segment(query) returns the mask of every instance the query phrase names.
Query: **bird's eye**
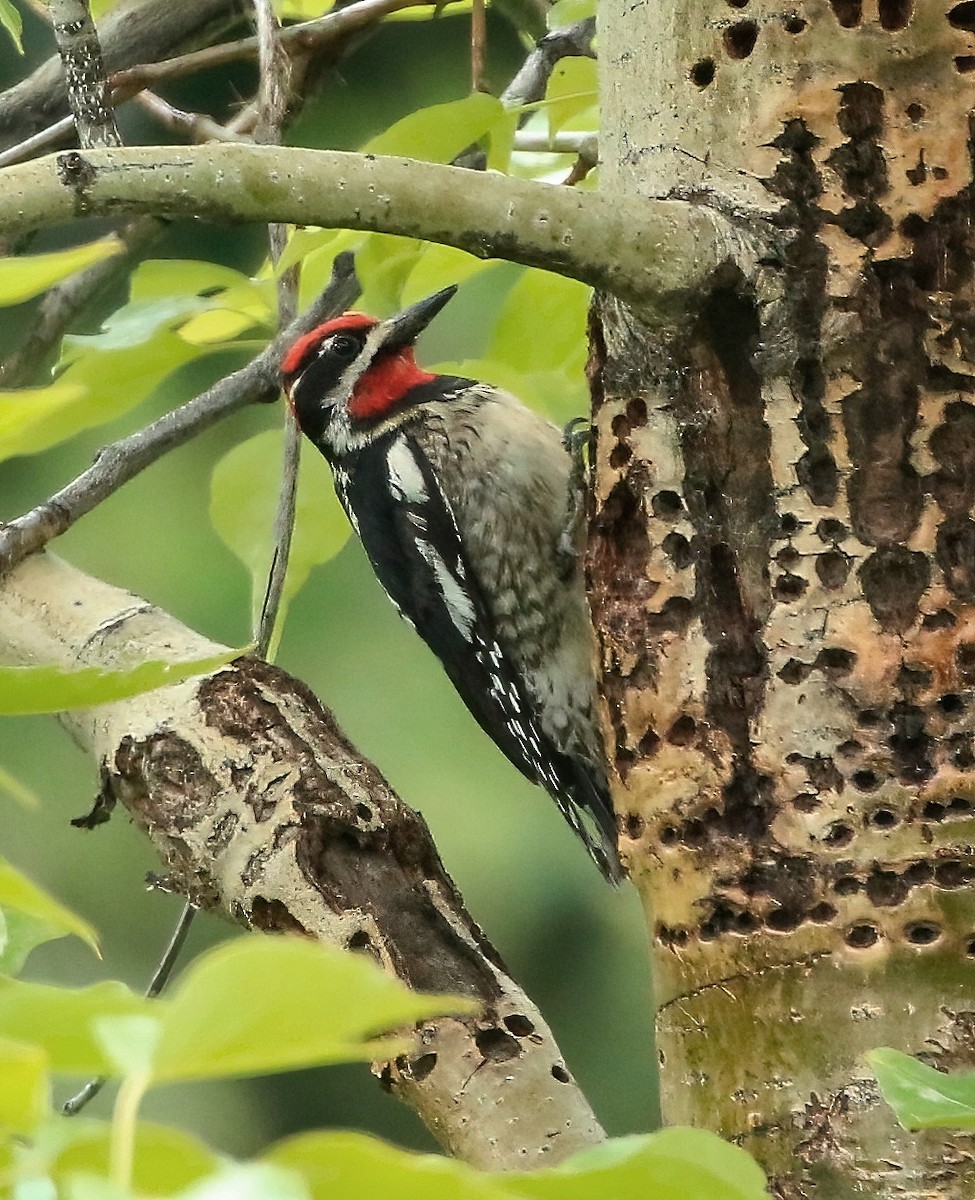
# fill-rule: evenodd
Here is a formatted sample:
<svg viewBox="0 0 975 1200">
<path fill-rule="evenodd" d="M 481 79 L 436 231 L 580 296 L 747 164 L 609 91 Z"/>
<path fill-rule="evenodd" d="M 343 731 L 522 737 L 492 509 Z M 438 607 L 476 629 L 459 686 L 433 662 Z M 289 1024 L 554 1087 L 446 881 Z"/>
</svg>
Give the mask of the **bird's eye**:
<svg viewBox="0 0 975 1200">
<path fill-rule="evenodd" d="M 342 360 L 350 361 L 355 358 L 359 350 L 359 343 L 354 337 L 343 334 L 338 334 L 329 339 L 328 348 L 329 354 Z"/>
</svg>

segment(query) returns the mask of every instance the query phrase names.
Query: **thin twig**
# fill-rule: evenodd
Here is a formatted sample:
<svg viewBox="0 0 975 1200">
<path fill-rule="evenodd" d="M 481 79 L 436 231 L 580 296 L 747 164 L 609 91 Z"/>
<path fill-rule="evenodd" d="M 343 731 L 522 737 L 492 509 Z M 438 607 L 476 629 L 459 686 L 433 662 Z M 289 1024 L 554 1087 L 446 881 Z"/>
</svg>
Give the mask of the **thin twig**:
<svg viewBox="0 0 975 1200">
<path fill-rule="evenodd" d="M 198 910 L 196 905 L 187 901 L 184 905 L 167 947 L 145 991 L 146 998 L 152 999 L 159 995 L 168 982 L 189 932 L 195 915 Z M 93 1099 L 100 1093 L 107 1081 L 107 1077 L 99 1077 L 89 1081 L 75 1094 L 63 1103 L 61 1111 L 64 1116 L 75 1116 Z"/>
<path fill-rule="evenodd" d="M 185 137 L 193 142 L 218 141 L 241 141 L 241 136 L 222 125 L 206 114 L 182 110 L 176 107 L 149 89 L 144 89 L 135 96 L 134 100 L 160 123 L 167 130 Z"/>
<path fill-rule="evenodd" d="M 190 401 L 141 430 L 102 449 L 91 466 L 52 497 L 20 517 L 0 527 L 0 577 L 29 554 L 43 547 L 161 456 L 184 443 L 225 416 L 250 403 L 273 399 L 278 391 L 277 377 L 281 356 L 297 337 L 329 317 L 345 310 L 355 299 L 359 291 L 351 256 L 343 253 L 336 258 L 330 283 L 321 297 L 247 366 L 222 379 Z"/>
<path fill-rule="evenodd" d="M 75 127 L 74 117 L 70 115 L 61 119 L 1 152 L 0 153 L 0 168 L 24 161 L 55 147 L 65 144 Z"/>
<path fill-rule="evenodd" d="M 50 0 L 49 11 L 65 74 L 69 102 L 80 145 L 84 148 L 121 146 L 107 83 L 99 38 L 86 0 Z M 38 321 L 22 346 L 0 365 L 0 383 L 8 387 L 29 382 L 33 374 L 70 322 L 88 300 L 129 264 L 144 242 L 148 242 L 160 223 L 151 218 L 128 223 L 126 231 L 127 252 L 78 273 L 53 295 L 49 293 L 41 303 Z"/>
<path fill-rule="evenodd" d="M 485 78 L 486 62 L 486 48 L 487 36 L 485 7 L 484 0 L 473 0 L 471 16 L 471 92 L 483 92 L 488 90 Z"/>
<path fill-rule="evenodd" d="M 128 0 L 123 4 L 114 5 L 97 24 L 106 67 L 109 74 L 132 64 L 171 57 L 190 47 L 208 44 L 227 36 L 227 31 L 239 22 L 240 0 L 195 0 L 191 3 L 161 3 L 157 0 Z M 55 54 L 20 82 L 0 93 L 0 147 L 7 148 L 57 121 L 68 111 L 63 66 L 59 55 Z"/>
<path fill-rule="evenodd" d="M 598 138 L 594 132 L 568 131 L 560 131 L 554 134 L 524 130 L 520 130 L 514 135 L 514 151 L 535 153 L 572 154 L 591 159 L 594 164 L 598 158 Z"/>
<path fill-rule="evenodd" d="M 284 590 L 295 521 L 298 474 L 300 462 L 300 433 L 289 406 L 285 408 L 285 440 L 280 488 L 274 528 L 275 546 L 265 595 L 256 630 L 256 652 L 263 658 L 273 657 L 275 628 Z M 278 25 L 267 0 L 254 0 L 260 63 L 255 140 L 265 144 L 278 144 L 288 107 L 290 63 L 278 40 Z M 277 292 L 280 327 L 290 323 L 296 310 L 298 278 L 297 268 L 293 267 L 279 277 Z M 287 243 L 287 227 L 279 222 L 268 225 L 269 249 L 272 263 L 277 264 Z"/>
<path fill-rule="evenodd" d="M 90 13 L 88 0 L 49 0 L 53 29 L 64 68 L 69 103 L 77 130 L 80 147 L 85 148 L 118 146 L 122 144 L 116 125 L 98 34 Z"/>
<path fill-rule="evenodd" d="M 582 182 L 597 165 L 596 160 L 580 154 L 562 181 L 563 186 L 572 187 Z"/>
<path fill-rule="evenodd" d="M 75 317 L 99 294 L 130 268 L 145 253 L 147 248 L 166 229 L 166 222 L 152 217 L 140 217 L 126 224 L 116 233 L 125 245 L 124 253 L 115 255 L 73 275 L 45 294 L 24 340 L 0 365 L 0 387 L 11 389 L 29 386 L 35 379 L 40 368 Z"/>
<path fill-rule="evenodd" d="M 508 109 L 536 102 L 544 98 L 549 79 L 557 63 L 564 57 L 579 56 L 595 58 L 592 43 L 595 32 L 595 18 L 587 18 L 563 29 L 554 31 L 540 39 L 499 99 Z"/>
<path fill-rule="evenodd" d="M 109 80 L 113 102 L 117 105 L 131 98 L 145 88 L 198 71 L 257 56 L 259 51 L 257 36 L 253 36 L 191 52 L 155 63 L 145 63 L 114 73 Z M 280 31 L 278 41 L 290 53 L 318 53 L 329 45 L 377 22 L 390 13 L 413 7 L 425 7 L 437 0 L 358 0 L 346 7 L 314 20 L 290 26 Z M 0 167 L 12 165 L 64 144 L 66 136 L 70 134 L 74 122 L 70 118 L 59 121 L 0 153 Z M 456 0 L 443 0 L 442 7 Z"/>
<path fill-rule="evenodd" d="M 0 365 L 0 387 L 13 388 L 28 386 L 68 326 L 94 295 L 128 269 L 135 255 L 165 227 L 163 222 L 145 218 L 130 223 L 120 234 L 131 250 L 128 254 L 113 257 L 73 277 L 48 292 L 41 303 L 37 321 L 23 344 Z M 112 99 L 119 101 L 132 92 L 165 126 L 195 140 L 244 140 L 252 134 L 257 118 L 257 105 L 248 104 L 223 127 L 204 114 L 184 113 L 149 91 L 139 92 L 139 67 L 117 74 L 113 79 L 130 79 L 129 88 L 114 87 Z M 377 21 L 386 13 L 405 6 L 402 0 L 366 0 L 321 20 L 294 26 L 285 31 L 285 44 L 306 57 L 345 36 L 347 32 Z M 73 131 L 73 118 L 68 117 L 0 155 L 0 167 L 31 157 L 49 144 L 60 142 Z M 163 67 L 159 77 L 168 78 L 166 71 L 190 62 L 200 63 L 196 55 L 186 55 L 144 68 L 149 73 Z"/>
</svg>

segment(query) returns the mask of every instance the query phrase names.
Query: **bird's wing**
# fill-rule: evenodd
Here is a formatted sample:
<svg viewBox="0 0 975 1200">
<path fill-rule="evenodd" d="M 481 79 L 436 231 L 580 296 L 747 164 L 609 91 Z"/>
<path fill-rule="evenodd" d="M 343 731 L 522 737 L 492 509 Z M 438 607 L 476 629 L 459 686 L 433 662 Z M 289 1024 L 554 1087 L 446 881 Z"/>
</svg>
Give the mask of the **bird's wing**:
<svg viewBox="0 0 975 1200">
<path fill-rule="evenodd" d="M 539 726 L 525 681 L 497 639 L 493 617 L 468 562 L 453 511 L 422 448 L 411 435 L 402 431 L 360 452 L 353 474 L 336 468 L 336 487 L 378 578 L 391 600 L 440 660 L 453 685 L 475 719 L 509 759 L 527 778 L 548 790 L 605 874 L 618 877 L 612 809 L 591 768 L 559 750 Z"/>
</svg>

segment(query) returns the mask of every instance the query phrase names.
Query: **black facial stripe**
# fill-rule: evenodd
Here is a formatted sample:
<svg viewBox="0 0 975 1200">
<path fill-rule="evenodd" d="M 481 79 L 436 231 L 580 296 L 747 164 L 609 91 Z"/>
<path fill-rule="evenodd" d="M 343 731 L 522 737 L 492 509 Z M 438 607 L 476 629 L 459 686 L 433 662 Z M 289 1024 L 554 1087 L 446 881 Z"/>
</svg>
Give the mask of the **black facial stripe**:
<svg viewBox="0 0 975 1200">
<path fill-rule="evenodd" d="M 403 406 L 422 404 L 426 402 L 452 398 L 453 394 L 463 392 L 475 386 L 475 381 L 468 378 L 445 375 L 437 375 L 432 382 L 418 384 L 408 390 L 403 397 Z"/>
<path fill-rule="evenodd" d="M 312 440 L 317 442 L 326 425 L 329 395 L 338 387 L 343 375 L 362 348 L 367 335 L 360 331 L 342 331 L 324 342 L 300 370 L 296 383 L 292 386 L 291 397 L 301 430 Z M 340 337 L 346 344 L 350 339 L 357 349 L 352 355 L 332 353 L 329 348 L 330 340 Z"/>
</svg>

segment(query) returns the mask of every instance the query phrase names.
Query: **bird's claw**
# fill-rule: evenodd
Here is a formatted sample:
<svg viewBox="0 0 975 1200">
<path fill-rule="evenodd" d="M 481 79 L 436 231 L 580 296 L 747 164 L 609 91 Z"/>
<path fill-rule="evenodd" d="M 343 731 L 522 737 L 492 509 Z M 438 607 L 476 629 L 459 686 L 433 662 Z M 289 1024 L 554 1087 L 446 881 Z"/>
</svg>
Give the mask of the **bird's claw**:
<svg viewBox="0 0 975 1200">
<path fill-rule="evenodd" d="M 563 444 L 572 461 L 568 481 L 565 523 L 559 539 L 558 550 L 564 561 L 564 573 L 571 574 L 581 553 L 580 537 L 585 510 L 587 463 L 587 451 L 591 436 L 591 425 L 587 418 L 577 417 L 570 420 L 563 428 Z"/>
</svg>

